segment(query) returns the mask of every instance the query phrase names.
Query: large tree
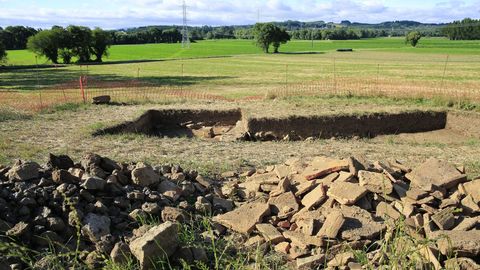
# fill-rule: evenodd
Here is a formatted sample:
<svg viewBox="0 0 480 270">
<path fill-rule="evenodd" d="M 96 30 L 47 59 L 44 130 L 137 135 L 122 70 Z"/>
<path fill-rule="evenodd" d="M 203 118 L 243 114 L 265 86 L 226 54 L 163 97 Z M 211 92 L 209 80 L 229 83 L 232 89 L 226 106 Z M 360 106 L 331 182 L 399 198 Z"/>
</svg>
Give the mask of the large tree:
<svg viewBox="0 0 480 270">
<path fill-rule="evenodd" d="M 92 32 L 92 39 L 91 50 L 92 54 L 96 57 L 95 61 L 98 62 L 102 62 L 102 57 L 104 56 L 108 56 L 108 49 L 111 43 L 111 37 L 109 33 L 97 27 Z"/>
<path fill-rule="evenodd" d="M 253 30 L 255 40 L 257 45 L 267 54 L 272 43 L 274 47 L 274 52 L 277 53 L 280 46 L 280 44 L 284 44 L 290 40 L 290 35 L 283 29 L 276 26 L 272 23 L 256 23 Z"/>
<path fill-rule="evenodd" d="M 44 30 L 37 33 L 36 35 L 32 36 L 28 39 L 27 46 L 28 49 L 38 55 L 44 56 L 54 63 L 58 63 L 58 58 L 60 46 L 60 39 L 58 33 L 54 30 Z"/>
<path fill-rule="evenodd" d="M 80 26 L 76 26 L 70 25 L 72 26 L 68 26 L 66 30 L 69 32 L 71 39 L 71 48 L 74 55 L 78 57 L 78 62 L 89 62 L 91 58 L 91 53 L 90 47 L 92 43 L 93 38 L 92 31 L 87 27 Z"/>
<path fill-rule="evenodd" d="M 417 31 L 410 31 L 406 36 L 405 42 L 410 45 L 414 47 L 416 47 L 418 43 L 422 37 L 421 33 Z"/>
<path fill-rule="evenodd" d="M 2 63 L 6 60 L 7 52 L 6 54 L 6 49 L 3 43 L 0 40 L 0 63 Z"/>
</svg>

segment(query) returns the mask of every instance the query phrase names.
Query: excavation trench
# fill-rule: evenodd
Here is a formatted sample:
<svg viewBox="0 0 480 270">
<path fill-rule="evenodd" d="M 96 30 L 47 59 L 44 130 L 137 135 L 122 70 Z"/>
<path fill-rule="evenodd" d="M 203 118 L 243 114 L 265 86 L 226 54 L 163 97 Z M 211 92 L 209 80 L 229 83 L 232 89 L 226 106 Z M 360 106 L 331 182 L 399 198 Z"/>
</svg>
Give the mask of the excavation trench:
<svg viewBox="0 0 480 270">
<path fill-rule="evenodd" d="M 225 110 L 191 110 L 187 109 L 179 110 L 169 109 L 167 110 L 150 110 L 135 120 L 97 131 L 94 135 L 129 133 L 137 133 L 165 137 L 197 137 L 227 141 L 240 140 L 261 141 L 284 140 L 304 140 L 310 138 L 319 138 L 326 139 L 334 137 L 350 138 L 354 137 L 371 138 L 380 135 L 427 132 L 445 129 L 450 129 L 466 135 L 477 136 L 480 132 L 480 117 L 440 111 L 415 111 L 395 113 L 369 113 L 350 115 L 289 116 L 284 118 L 262 117 L 249 117 L 241 109 Z"/>
</svg>

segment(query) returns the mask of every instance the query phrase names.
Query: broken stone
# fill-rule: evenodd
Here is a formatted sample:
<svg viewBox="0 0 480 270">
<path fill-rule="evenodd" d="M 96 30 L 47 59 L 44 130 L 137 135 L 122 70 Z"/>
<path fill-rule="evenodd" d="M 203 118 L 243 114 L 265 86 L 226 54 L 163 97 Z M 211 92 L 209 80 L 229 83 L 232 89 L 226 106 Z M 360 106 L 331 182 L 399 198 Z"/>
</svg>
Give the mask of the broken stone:
<svg viewBox="0 0 480 270">
<path fill-rule="evenodd" d="M 337 160 L 325 157 L 316 157 L 305 170 L 303 174 L 307 180 L 317 179 L 332 173 L 337 172 L 344 170 L 347 171 L 349 168 L 349 164 L 348 160 Z"/>
<path fill-rule="evenodd" d="M 340 231 L 341 239 L 352 241 L 363 239 L 373 239 L 377 237 L 386 229 L 386 225 L 383 224 L 375 220 L 370 213 L 356 206 L 342 206 L 341 211 L 345 218 L 345 221 Z"/>
<path fill-rule="evenodd" d="M 182 223 L 188 220 L 187 219 L 188 214 L 184 211 L 182 209 L 171 207 L 165 207 L 162 211 L 161 216 L 163 221 L 165 222 L 169 221 L 174 222 L 178 222 Z"/>
<path fill-rule="evenodd" d="M 106 185 L 106 181 L 104 179 L 94 176 L 89 176 L 83 181 L 82 186 L 84 188 L 87 190 L 102 190 L 104 189 Z"/>
<path fill-rule="evenodd" d="M 52 169 L 67 170 L 70 168 L 72 168 L 74 166 L 74 162 L 73 161 L 69 156 L 65 155 L 61 155 L 57 156 L 53 154 L 50 153 L 49 155 L 49 159 L 47 163 L 47 166 Z"/>
<path fill-rule="evenodd" d="M 347 252 L 340 253 L 336 255 L 335 256 L 335 257 L 327 263 L 327 266 L 330 267 L 337 267 L 346 266 L 349 262 L 353 262 L 355 259 L 353 252 L 349 251 Z"/>
<path fill-rule="evenodd" d="M 345 219 L 343 215 L 340 211 L 336 210 L 332 210 L 334 211 L 330 211 L 326 218 L 325 222 L 320 230 L 317 235 L 318 236 L 330 238 L 336 238 L 345 221 Z"/>
<path fill-rule="evenodd" d="M 19 238 L 28 234 L 29 234 L 30 230 L 30 224 L 23 222 L 18 222 L 10 229 L 6 232 L 7 237 L 8 236 L 15 237 Z"/>
<path fill-rule="evenodd" d="M 466 175 L 462 174 L 452 165 L 448 163 L 434 158 L 431 158 L 413 170 L 409 173 L 405 175 L 411 182 L 412 185 L 423 189 L 429 191 L 431 191 L 433 187 L 438 187 L 449 188 L 453 187 L 466 180 Z"/>
<path fill-rule="evenodd" d="M 377 206 L 376 211 L 376 215 L 380 217 L 385 218 L 386 217 L 391 218 L 394 220 L 398 220 L 402 215 L 392 206 L 391 205 L 384 202 L 380 202 Z"/>
<path fill-rule="evenodd" d="M 454 227 L 455 223 L 455 218 L 454 218 L 452 209 L 447 208 L 449 209 L 444 209 L 438 212 L 431 217 L 432 219 L 438 227 L 442 230 L 448 230 Z"/>
<path fill-rule="evenodd" d="M 475 228 L 479 221 L 479 218 L 477 217 L 474 218 L 468 217 L 465 218 L 452 230 L 467 231 L 474 228 Z"/>
<path fill-rule="evenodd" d="M 358 174 L 359 182 L 361 186 L 365 187 L 368 191 L 376 193 L 387 194 L 391 194 L 393 190 L 393 186 L 391 181 L 382 173 L 378 173 L 366 171 L 359 171 Z"/>
<path fill-rule="evenodd" d="M 280 218 L 285 218 L 294 214 L 299 211 L 299 206 L 297 202 L 295 197 L 292 192 L 288 192 L 276 197 L 271 197 L 268 202 L 270 206 L 271 214 L 276 215 Z"/>
<path fill-rule="evenodd" d="M 215 196 L 213 199 L 213 207 L 215 208 L 219 208 L 224 210 L 227 212 L 228 212 L 234 209 L 234 205 L 233 201 L 226 199 L 220 198 Z"/>
<path fill-rule="evenodd" d="M 472 197 L 473 200 L 477 205 L 480 204 L 480 179 L 479 179 L 464 183 L 463 186 L 465 193 Z"/>
<path fill-rule="evenodd" d="M 159 175 L 155 172 L 151 166 L 143 163 L 138 163 L 135 168 L 132 172 L 132 179 L 133 183 L 143 187 L 147 187 L 155 184 L 159 182 L 161 180 L 160 179 Z"/>
<path fill-rule="evenodd" d="M 446 256 L 452 254 L 462 257 L 474 257 L 480 255 L 480 230 L 463 231 L 459 231 L 455 230 L 451 231 L 446 231 L 442 230 L 438 231 L 432 232 L 431 237 L 433 239 L 437 239 L 437 245 L 441 253 Z"/>
<path fill-rule="evenodd" d="M 301 247 L 305 247 L 305 248 L 310 245 L 313 246 L 318 247 L 322 247 L 326 246 L 326 241 L 322 237 L 314 236 L 310 236 L 306 234 L 300 232 L 294 231 L 285 231 L 284 233 L 283 231 L 283 236 L 287 239 L 288 239 L 294 244 Z"/>
<path fill-rule="evenodd" d="M 53 182 L 58 184 L 67 183 L 74 183 L 79 181 L 79 179 L 69 173 L 68 171 L 62 169 L 60 170 L 56 170 L 52 172 L 52 178 Z"/>
<path fill-rule="evenodd" d="M 465 270 L 476 270 L 480 269 L 480 265 L 476 263 L 473 259 L 467 258 L 453 258 L 445 261 L 445 267 L 446 269 Z"/>
<path fill-rule="evenodd" d="M 304 197 L 301 202 L 305 207 L 305 208 L 309 209 L 313 207 L 318 205 L 327 199 L 327 198 L 324 185 L 320 183 L 317 187 L 304 196 Z"/>
<path fill-rule="evenodd" d="M 273 244 L 277 244 L 285 240 L 284 236 L 272 225 L 268 223 L 264 223 L 266 224 L 257 224 L 256 227 L 260 234 L 265 238 L 266 242 Z"/>
<path fill-rule="evenodd" d="M 290 249 L 291 248 L 290 243 L 286 242 L 282 242 L 275 245 L 274 250 L 279 253 L 288 254 Z"/>
<path fill-rule="evenodd" d="M 39 177 L 40 173 L 39 172 L 41 168 L 39 164 L 35 162 L 17 160 L 10 170 L 8 171 L 6 175 L 10 181 L 25 181 L 34 179 Z"/>
<path fill-rule="evenodd" d="M 95 214 L 89 213 L 84 219 L 83 223 L 85 224 L 80 231 L 89 238 L 91 242 L 96 242 L 100 240 L 102 236 L 110 234 L 110 224 L 111 222 L 109 217 Z"/>
<path fill-rule="evenodd" d="M 103 95 L 101 96 L 97 96 L 92 98 L 92 104 L 99 105 L 109 104 L 111 100 L 111 97 L 108 95 Z"/>
<path fill-rule="evenodd" d="M 178 226 L 171 222 L 166 222 L 148 230 L 144 235 L 132 241 L 129 246 L 132 253 L 140 263 L 141 269 L 149 269 L 152 267 L 153 259 L 157 260 L 166 259 L 173 254 L 179 245 L 178 232 Z"/>
<path fill-rule="evenodd" d="M 362 187 L 357 184 L 346 182 L 334 182 L 330 187 L 328 191 L 327 190 L 327 195 L 342 204 L 349 205 L 355 204 L 355 202 L 366 194 L 367 190 L 363 187 Z"/>
<path fill-rule="evenodd" d="M 241 233 L 248 234 L 254 229 L 255 225 L 261 222 L 264 217 L 270 214 L 270 208 L 268 204 L 264 203 L 255 202 L 251 203 L 245 204 L 238 208 L 232 211 L 222 215 L 215 216 L 213 220 L 233 230 Z"/>
<path fill-rule="evenodd" d="M 473 199 L 470 195 L 468 195 L 461 201 L 462 207 L 463 209 L 466 214 L 473 214 L 478 213 L 480 212 L 480 208 L 479 206 Z"/>
<path fill-rule="evenodd" d="M 296 266 L 298 270 L 306 270 L 315 269 L 319 266 L 325 262 L 325 255 L 323 254 L 318 254 L 320 255 L 315 255 L 304 258 L 298 258 L 296 261 Z"/>
</svg>

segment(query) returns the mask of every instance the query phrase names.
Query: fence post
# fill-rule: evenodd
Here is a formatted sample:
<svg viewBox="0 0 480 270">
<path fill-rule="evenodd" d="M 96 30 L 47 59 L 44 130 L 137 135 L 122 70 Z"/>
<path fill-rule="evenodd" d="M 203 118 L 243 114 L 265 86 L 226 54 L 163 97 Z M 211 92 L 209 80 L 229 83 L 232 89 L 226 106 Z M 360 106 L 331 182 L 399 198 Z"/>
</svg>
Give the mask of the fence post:
<svg viewBox="0 0 480 270">
<path fill-rule="evenodd" d="M 442 78 L 440 88 L 440 92 L 445 92 L 443 91 L 445 76 L 446 76 L 447 66 L 449 62 L 449 55 L 447 55 L 445 62 Z"/>
<path fill-rule="evenodd" d="M 336 59 L 334 56 L 333 61 L 333 71 L 334 87 L 334 95 L 337 95 L 337 88 L 336 73 Z"/>
<path fill-rule="evenodd" d="M 85 94 L 83 83 L 83 76 L 80 76 L 79 81 L 80 88 L 81 92 L 81 94 L 83 101 L 84 105 L 86 103 L 86 99 Z"/>
</svg>

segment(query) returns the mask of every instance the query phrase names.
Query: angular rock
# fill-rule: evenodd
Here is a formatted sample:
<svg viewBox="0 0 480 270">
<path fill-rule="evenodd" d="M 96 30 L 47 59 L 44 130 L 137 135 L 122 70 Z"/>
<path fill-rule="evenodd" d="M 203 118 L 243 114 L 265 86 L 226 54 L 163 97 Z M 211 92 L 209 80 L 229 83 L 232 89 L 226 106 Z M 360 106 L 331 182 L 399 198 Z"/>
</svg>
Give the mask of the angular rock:
<svg viewBox="0 0 480 270">
<path fill-rule="evenodd" d="M 472 218 L 468 217 L 465 218 L 452 230 L 467 231 L 476 227 L 476 226 L 479 222 L 479 217 Z"/>
<path fill-rule="evenodd" d="M 480 207 L 469 194 L 461 201 L 461 205 L 463 209 L 466 214 L 475 214 L 480 212 Z"/>
<path fill-rule="evenodd" d="M 75 183 L 79 181 L 79 178 L 76 177 L 72 175 L 66 170 L 61 169 L 59 170 L 54 170 L 52 173 L 52 181 L 58 184 L 66 183 L 70 184 L 71 183 Z"/>
<path fill-rule="evenodd" d="M 10 170 L 8 171 L 6 175 L 10 181 L 25 181 L 34 179 L 39 177 L 40 175 L 40 170 L 41 168 L 39 164 L 35 162 L 17 160 Z"/>
<path fill-rule="evenodd" d="M 345 221 L 345 219 L 343 215 L 340 211 L 336 210 L 332 210 L 334 211 L 330 211 L 325 221 L 317 235 L 318 236 L 330 238 L 336 238 Z"/>
<path fill-rule="evenodd" d="M 109 217 L 95 214 L 89 212 L 83 221 L 84 225 L 81 230 L 83 234 L 89 238 L 91 242 L 95 242 L 100 241 L 101 237 L 110 234 L 110 227 L 111 221 Z"/>
<path fill-rule="evenodd" d="M 288 192 L 276 197 L 271 197 L 268 202 L 270 206 L 271 214 L 276 215 L 280 218 L 285 218 L 294 214 L 299 211 L 299 206 L 297 202 L 295 197 L 292 192 Z"/>
<path fill-rule="evenodd" d="M 220 197 L 215 196 L 212 201 L 213 203 L 213 207 L 215 208 L 219 208 L 224 210 L 227 212 L 233 210 L 234 206 L 234 204 L 232 200 L 220 198 Z"/>
<path fill-rule="evenodd" d="M 467 194 L 467 195 L 471 196 L 473 200 L 475 203 L 480 204 L 480 179 L 477 179 L 463 184 L 464 189 Z"/>
<path fill-rule="evenodd" d="M 363 170 L 358 172 L 358 176 L 360 185 L 364 187 L 369 191 L 374 193 L 387 194 L 391 194 L 393 190 L 393 186 L 391 181 L 382 173 L 374 173 L 376 172 L 363 171 Z"/>
<path fill-rule="evenodd" d="M 385 217 L 391 218 L 394 220 L 398 220 L 402 215 L 391 205 L 384 202 L 380 202 L 377 206 L 376 211 L 376 215 L 383 218 L 387 218 Z"/>
<path fill-rule="evenodd" d="M 264 223 L 262 224 L 258 224 L 257 223 L 256 228 L 266 241 L 267 242 L 275 245 L 285 240 L 284 236 L 272 225 L 268 223 Z"/>
<path fill-rule="evenodd" d="M 307 180 L 317 179 L 334 172 L 338 172 L 343 170 L 347 172 L 349 168 L 349 164 L 348 160 L 337 160 L 325 157 L 316 157 L 309 165 L 305 170 L 303 174 Z"/>
<path fill-rule="evenodd" d="M 449 188 L 453 187 L 462 182 L 466 181 L 466 175 L 462 174 L 452 165 L 448 163 L 434 158 L 431 158 L 416 168 L 405 176 L 410 180 L 412 185 L 428 191 L 430 191 L 435 187 Z"/>
<path fill-rule="evenodd" d="M 290 243 L 286 242 L 282 242 L 275 245 L 274 250 L 279 253 L 288 254 L 290 249 L 291 248 Z"/>
<path fill-rule="evenodd" d="M 16 224 L 6 232 L 7 237 L 8 236 L 20 238 L 21 237 L 29 234 L 30 232 L 30 228 L 31 228 L 30 224 L 29 224 L 25 222 L 19 222 Z"/>
<path fill-rule="evenodd" d="M 335 257 L 327 263 L 327 266 L 330 267 L 340 267 L 345 266 L 350 262 L 354 261 L 355 259 L 353 252 L 349 251 L 347 252 L 340 253 L 336 255 L 335 256 Z"/>
<path fill-rule="evenodd" d="M 386 225 L 379 222 L 374 219 L 370 213 L 356 206 L 342 206 L 341 211 L 345 218 L 345 221 L 340 231 L 340 235 L 341 239 L 352 241 L 363 239 L 373 239 L 377 237 L 386 229 Z"/>
<path fill-rule="evenodd" d="M 327 243 L 325 239 L 321 237 L 315 236 L 310 236 L 301 232 L 293 231 L 285 231 L 284 233 L 283 231 L 283 236 L 287 239 L 289 239 L 292 243 L 293 244 L 297 246 L 306 248 L 307 246 L 324 247 L 328 244 Z"/>
<path fill-rule="evenodd" d="M 165 207 L 162 211 L 161 216 L 163 221 L 165 222 L 169 221 L 174 222 L 179 222 L 181 223 L 187 221 L 188 217 L 188 213 L 183 210 L 178 208 L 170 207 Z"/>
<path fill-rule="evenodd" d="M 356 184 L 347 182 L 334 182 L 330 187 L 328 191 L 327 190 L 327 195 L 342 204 L 346 205 L 350 205 L 355 204 L 356 201 L 362 197 L 367 193 L 367 189 Z"/>
<path fill-rule="evenodd" d="M 453 258 L 445 261 L 445 267 L 446 269 L 465 270 L 476 270 L 480 269 L 480 265 L 476 263 L 473 259 L 467 258 Z"/>
<path fill-rule="evenodd" d="M 453 228 L 455 224 L 455 219 L 453 214 L 453 210 L 449 208 L 440 211 L 434 214 L 431 218 L 440 229 L 441 230 L 449 230 Z"/>
<path fill-rule="evenodd" d="M 103 190 L 105 187 L 107 183 L 106 180 L 103 179 L 95 176 L 89 176 L 88 175 L 81 185 L 84 189 L 89 190 Z"/>
<path fill-rule="evenodd" d="M 126 264 L 132 259 L 133 255 L 130 250 L 129 246 L 126 243 L 122 242 L 117 242 L 114 247 L 110 253 L 110 256 L 112 260 L 115 264 L 121 265 L 125 265 Z"/>
<path fill-rule="evenodd" d="M 47 165 L 49 168 L 62 170 L 68 170 L 68 169 L 73 167 L 74 166 L 74 162 L 73 161 L 69 156 L 65 155 L 61 155 L 57 156 L 53 154 L 50 153 L 49 155 L 49 159 L 47 163 Z"/>
<path fill-rule="evenodd" d="M 160 180 L 160 176 L 155 172 L 151 166 L 143 163 L 138 163 L 135 168 L 132 172 L 132 180 L 134 184 L 144 187 L 147 187 L 156 184 L 161 181 Z"/>
<path fill-rule="evenodd" d="M 303 270 L 318 269 L 316 268 L 324 263 L 325 263 L 325 255 L 323 254 L 318 254 L 320 255 L 315 255 L 303 258 L 298 258 L 296 261 L 296 268 L 299 270 Z"/>
<path fill-rule="evenodd" d="M 144 235 L 132 241 L 129 246 L 132 253 L 140 263 L 140 269 L 150 269 L 152 266 L 152 260 L 159 260 L 166 259 L 173 254 L 179 245 L 178 230 L 178 226 L 171 222 L 166 222 L 148 230 Z"/>
<path fill-rule="evenodd" d="M 441 231 L 432 232 L 430 235 L 432 239 L 437 239 L 437 245 L 440 251 L 444 255 L 453 254 L 460 257 L 474 257 L 480 255 L 480 230 L 463 231 L 459 231 L 455 230 L 451 231 Z"/>
<path fill-rule="evenodd" d="M 238 208 L 232 211 L 222 215 L 215 216 L 213 220 L 231 229 L 240 233 L 248 234 L 254 229 L 255 225 L 261 222 L 264 217 L 270 214 L 270 208 L 268 204 L 264 203 L 255 202 L 245 204 Z"/>
<path fill-rule="evenodd" d="M 99 105 L 109 104 L 111 100 L 111 97 L 108 95 L 103 95 L 101 96 L 96 96 L 92 98 L 92 104 Z"/>
</svg>

